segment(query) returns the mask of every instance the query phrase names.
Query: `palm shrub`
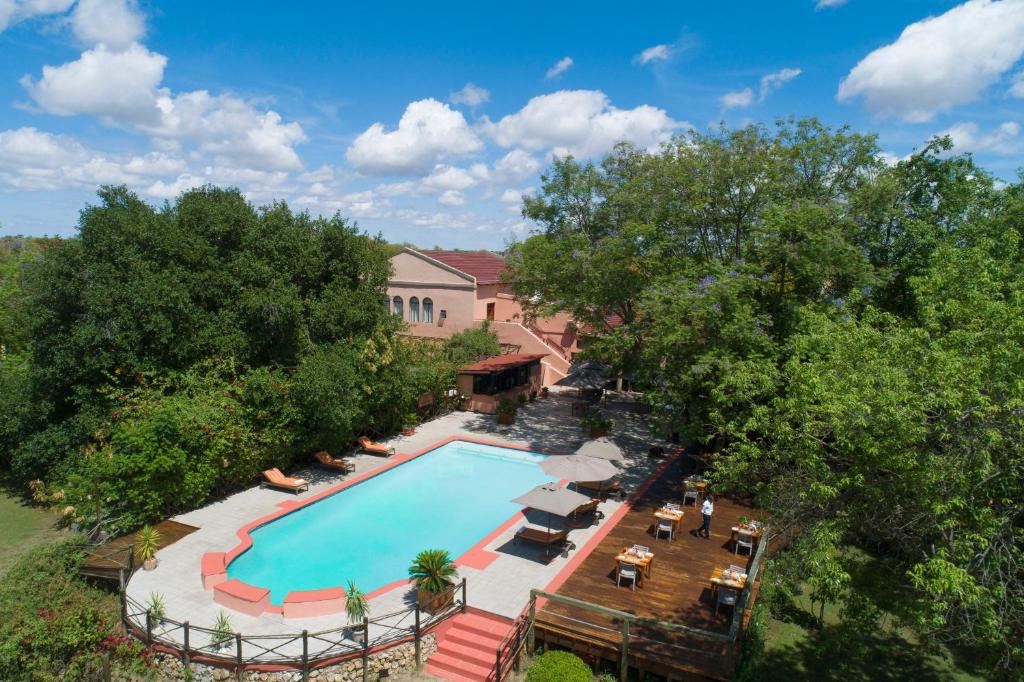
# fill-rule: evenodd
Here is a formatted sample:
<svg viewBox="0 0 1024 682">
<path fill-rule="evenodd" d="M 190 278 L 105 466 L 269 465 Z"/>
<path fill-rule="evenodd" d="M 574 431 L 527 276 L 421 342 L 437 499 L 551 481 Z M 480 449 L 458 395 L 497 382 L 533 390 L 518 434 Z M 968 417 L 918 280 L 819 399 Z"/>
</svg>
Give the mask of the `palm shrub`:
<svg viewBox="0 0 1024 682">
<path fill-rule="evenodd" d="M 140 560 L 147 564 L 155 559 L 155 555 L 159 547 L 159 542 L 161 538 L 161 534 L 155 529 L 147 525 L 140 529 L 136 534 L 135 549 L 137 555 Z M 146 567 L 151 569 L 151 566 Z"/>
<path fill-rule="evenodd" d="M 417 589 L 419 605 L 431 611 L 441 608 L 450 602 L 451 595 L 442 596 L 453 583 L 458 574 L 448 551 L 441 549 L 428 549 L 420 552 L 409 567 L 409 576 L 414 579 Z"/>
<path fill-rule="evenodd" d="M 228 645 L 235 636 L 233 626 L 228 615 L 221 609 L 214 624 L 211 640 L 214 649 L 220 649 Z"/>
<path fill-rule="evenodd" d="M 346 595 L 346 612 L 350 624 L 361 623 L 368 614 L 369 610 L 368 602 L 364 593 L 360 591 L 353 581 L 349 580 Z"/>
<path fill-rule="evenodd" d="M 161 594 L 153 591 L 150 595 L 147 601 L 147 610 L 150 616 L 159 621 L 166 617 L 166 608 L 165 603 Z"/>
</svg>

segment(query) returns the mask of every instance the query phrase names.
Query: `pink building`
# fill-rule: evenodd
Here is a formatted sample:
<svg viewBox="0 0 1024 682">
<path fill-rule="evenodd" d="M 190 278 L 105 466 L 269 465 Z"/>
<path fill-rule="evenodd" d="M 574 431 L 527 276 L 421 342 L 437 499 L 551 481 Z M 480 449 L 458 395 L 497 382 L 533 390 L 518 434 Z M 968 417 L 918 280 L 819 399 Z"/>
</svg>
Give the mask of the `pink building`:
<svg viewBox="0 0 1024 682">
<path fill-rule="evenodd" d="M 434 338 L 446 338 L 460 331 L 477 326 L 488 320 L 500 341 L 514 352 L 541 355 L 542 385 L 551 385 L 566 375 L 578 342 L 575 326 L 566 314 L 525 323 L 521 306 L 514 300 L 509 286 L 500 279 L 506 262 L 500 256 L 486 251 L 465 252 L 459 251 L 418 250 L 403 248 L 390 259 L 393 273 L 388 288 L 389 305 L 392 312 L 406 320 L 411 335 Z"/>
</svg>

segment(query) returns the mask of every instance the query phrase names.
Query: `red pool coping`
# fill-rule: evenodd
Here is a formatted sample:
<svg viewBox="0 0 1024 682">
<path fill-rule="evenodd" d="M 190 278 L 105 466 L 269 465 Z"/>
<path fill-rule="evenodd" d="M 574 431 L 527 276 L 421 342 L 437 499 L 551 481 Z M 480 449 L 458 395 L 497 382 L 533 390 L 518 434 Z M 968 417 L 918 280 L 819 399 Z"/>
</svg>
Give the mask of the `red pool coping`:
<svg viewBox="0 0 1024 682">
<path fill-rule="evenodd" d="M 410 454 L 398 454 L 391 456 L 383 466 L 354 477 L 303 500 L 287 500 L 278 504 L 278 510 L 246 524 L 235 533 L 241 542 L 224 554 L 223 562 L 225 579 L 228 566 L 239 556 L 253 546 L 251 531 L 372 478 L 454 441 L 461 441 L 521 451 L 550 455 L 563 454 L 467 436 L 451 436 Z M 285 606 L 294 598 L 294 603 L 303 605 L 301 609 L 271 605 L 268 600 L 258 599 L 249 600 L 238 594 L 233 594 L 232 603 L 237 601 L 238 606 L 226 605 L 254 616 L 262 612 L 288 615 L 299 611 L 327 615 L 344 611 L 344 601 L 339 602 L 332 591 L 342 587 L 333 587 L 306 591 L 290 591 L 284 600 Z M 455 565 L 486 569 L 499 555 L 482 549 L 503 532 L 526 518 L 521 509 L 487 536 L 455 560 Z M 411 583 L 411 579 L 402 579 L 376 589 L 365 596 L 370 599 Z M 236 579 L 230 579 L 235 592 L 239 586 L 251 587 L 252 592 L 242 591 L 245 595 L 253 596 L 267 588 L 249 585 Z M 208 573 L 201 571 L 206 589 L 212 588 L 216 591 L 224 582 L 206 588 Z M 318 599 L 316 593 L 324 593 L 323 598 Z M 255 611 L 259 605 L 262 611 Z"/>
</svg>

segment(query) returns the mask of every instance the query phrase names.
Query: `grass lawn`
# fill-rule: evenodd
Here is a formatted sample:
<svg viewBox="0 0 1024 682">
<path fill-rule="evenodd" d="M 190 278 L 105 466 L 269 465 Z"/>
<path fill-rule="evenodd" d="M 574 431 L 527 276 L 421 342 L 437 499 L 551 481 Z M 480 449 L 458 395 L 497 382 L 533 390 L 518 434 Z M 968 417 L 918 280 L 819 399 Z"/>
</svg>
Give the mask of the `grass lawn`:
<svg viewBox="0 0 1024 682">
<path fill-rule="evenodd" d="M 6 571 L 15 558 L 32 547 L 59 537 L 63 534 L 53 526 L 57 518 L 54 514 L 26 504 L 0 488 L 0 574 Z"/>
<path fill-rule="evenodd" d="M 825 612 L 825 626 L 819 629 L 812 613 L 809 601 L 805 595 L 797 598 L 793 609 L 782 619 L 770 618 L 763 658 L 758 670 L 758 680 L 841 680 L 845 681 L 910 680 L 917 682 L 969 682 L 985 680 L 983 676 L 960 667 L 945 649 L 939 654 L 926 653 L 915 641 L 912 633 L 899 631 L 884 625 L 865 642 L 861 636 L 846 629 L 839 620 L 836 607 L 830 605 Z"/>
</svg>

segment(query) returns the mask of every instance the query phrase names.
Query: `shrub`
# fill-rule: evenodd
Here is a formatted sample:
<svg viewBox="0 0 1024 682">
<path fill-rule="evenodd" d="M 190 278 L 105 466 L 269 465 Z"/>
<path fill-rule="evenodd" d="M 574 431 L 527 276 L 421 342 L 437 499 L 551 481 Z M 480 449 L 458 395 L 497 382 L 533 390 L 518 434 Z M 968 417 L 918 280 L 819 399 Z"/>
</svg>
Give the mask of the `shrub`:
<svg viewBox="0 0 1024 682">
<path fill-rule="evenodd" d="M 78 569 L 84 555 L 84 543 L 77 539 L 39 547 L 29 551 L 17 559 L 0 581 L 0 670 L 5 681 L 14 682 L 99 679 L 101 651 L 111 651 L 115 666 L 138 676 L 150 675 L 149 662 L 141 645 L 120 635 L 118 601 L 113 595 L 90 586 L 78 577 Z"/>
<path fill-rule="evenodd" d="M 563 651 L 550 651 L 539 656 L 526 672 L 526 682 L 590 682 L 592 678 L 591 670 L 583 660 L 571 653 Z"/>
<path fill-rule="evenodd" d="M 507 415 L 515 416 L 518 409 L 517 403 L 509 398 L 505 397 L 500 400 L 496 408 L 496 414 L 500 416 Z"/>
</svg>

